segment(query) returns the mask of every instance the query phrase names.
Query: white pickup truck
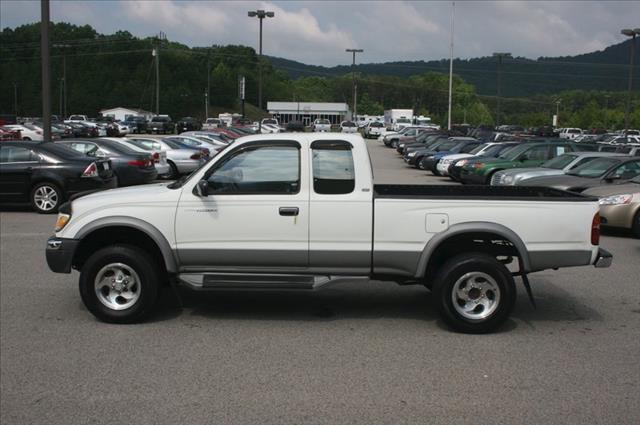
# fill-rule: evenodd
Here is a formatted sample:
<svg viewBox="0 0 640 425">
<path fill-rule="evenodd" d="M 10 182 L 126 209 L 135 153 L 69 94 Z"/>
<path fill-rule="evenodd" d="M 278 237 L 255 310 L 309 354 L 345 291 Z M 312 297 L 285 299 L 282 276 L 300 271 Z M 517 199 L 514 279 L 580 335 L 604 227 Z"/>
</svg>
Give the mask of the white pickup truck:
<svg viewBox="0 0 640 425">
<path fill-rule="evenodd" d="M 490 332 L 507 319 L 514 305 L 516 292 L 513 276 L 521 276 L 528 290 L 528 272 L 582 265 L 609 266 L 612 256 L 599 247 L 598 199 L 551 189 L 514 187 L 375 185 L 366 144 L 360 135 L 342 134 L 283 133 L 275 135 L 251 135 L 239 139 L 191 175 L 175 182 L 111 190 L 85 195 L 61 206 L 54 236 L 47 241 L 46 258 L 51 271 L 62 273 L 80 270 L 80 293 L 85 306 L 102 321 L 121 323 L 140 321 L 153 310 L 161 285 L 179 283 L 194 290 L 313 290 L 342 280 L 373 279 L 423 285 L 434 292 L 433 300 L 444 321 L 457 331 L 473 333 Z"/>
</svg>

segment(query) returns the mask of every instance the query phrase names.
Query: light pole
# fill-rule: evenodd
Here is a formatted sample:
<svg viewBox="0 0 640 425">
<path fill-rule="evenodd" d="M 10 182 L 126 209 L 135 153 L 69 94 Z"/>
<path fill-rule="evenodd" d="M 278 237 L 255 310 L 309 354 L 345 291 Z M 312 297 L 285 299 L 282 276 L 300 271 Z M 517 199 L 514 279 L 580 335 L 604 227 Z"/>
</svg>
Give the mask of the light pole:
<svg viewBox="0 0 640 425">
<path fill-rule="evenodd" d="M 449 79 L 449 85 L 448 108 L 448 130 L 451 130 L 451 126 L 452 120 L 451 116 L 452 114 L 452 91 L 453 59 L 454 37 L 454 14 L 455 2 L 452 2 L 451 18 L 450 49 Z"/>
<path fill-rule="evenodd" d="M 625 132 L 629 129 L 629 125 L 632 89 L 633 77 L 634 56 L 635 50 L 635 43 L 636 35 L 640 34 L 640 28 L 636 28 L 634 29 L 622 29 L 621 34 L 632 38 L 630 46 L 630 61 L 629 70 L 628 91 L 628 95 L 625 113 Z"/>
<path fill-rule="evenodd" d="M 512 53 L 504 52 L 496 52 L 498 53 L 493 53 L 493 57 L 498 57 L 497 80 L 497 99 L 496 122 L 496 127 L 500 126 L 500 116 L 501 108 L 500 110 L 501 102 L 501 79 L 503 58 L 510 58 Z"/>
<path fill-rule="evenodd" d="M 43 141 L 47 142 L 51 142 L 51 95 L 50 42 L 50 17 L 49 0 L 41 0 L 41 62 L 42 84 L 42 111 L 43 133 Z"/>
<path fill-rule="evenodd" d="M 609 101 L 610 95 L 605 95 L 605 113 L 604 124 L 605 130 L 608 130 L 608 125 Z"/>
<path fill-rule="evenodd" d="M 352 121 L 357 122 L 357 87 L 355 79 L 355 57 L 356 53 L 362 53 L 364 49 L 345 49 L 346 52 L 352 53 L 352 76 L 353 98 L 353 112 Z"/>
<path fill-rule="evenodd" d="M 555 126 L 556 128 L 559 127 L 559 108 L 561 101 L 561 99 L 557 99 L 556 102 L 556 121 Z"/>
<path fill-rule="evenodd" d="M 262 35 L 263 19 L 268 17 L 272 18 L 276 15 L 271 11 L 260 10 L 255 11 L 249 11 L 248 14 L 249 17 L 257 17 L 259 20 L 259 70 L 258 95 L 258 107 L 262 110 Z"/>
<path fill-rule="evenodd" d="M 205 123 L 208 117 L 208 92 L 206 91 L 204 92 L 205 106 L 205 121 L 204 119 Z"/>
</svg>

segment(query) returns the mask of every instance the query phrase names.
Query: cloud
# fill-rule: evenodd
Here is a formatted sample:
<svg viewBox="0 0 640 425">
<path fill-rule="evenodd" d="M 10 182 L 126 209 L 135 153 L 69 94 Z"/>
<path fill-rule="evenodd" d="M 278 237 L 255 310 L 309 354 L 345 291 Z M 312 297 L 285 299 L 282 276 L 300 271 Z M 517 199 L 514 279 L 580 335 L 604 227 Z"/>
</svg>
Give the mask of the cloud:
<svg viewBox="0 0 640 425">
<path fill-rule="evenodd" d="M 258 22 L 247 17 L 247 10 L 265 9 L 275 11 L 276 17 L 264 21 L 263 53 L 320 65 L 349 64 L 351 57 L 343 49 L 352 47 L 365 49 L 357 58 L 359 62 L 380 62 L 398 60 L 428 60 L 445 58 L 449 55 L 450 2 L 370 1 L 182 1 L 174 0 L 51 1 L 51 14 L 53 21 L 64 21 L 79 25 L 89 24 L 104 34 L 126 29 L 137 36 L 145 37 L 164 31 L 170 40 L 193 46 L 205 46 L 215 44 L 242 44 L 258 48 Z M 620 27 L 637 27 L 637 18 L 640 14 L 640 2 L 610 1 L 573 2 L 569 1 L 457 1 L 455 7 L 455 56 L 465 58 L 490 55 L 493 51 L 511 51 L 514 55 L 528 57 L 572 55 L 598 50 L 624 39 L 619 33 Z M 1 0 L 0 5 L 0 25 L 12 27 L 39 20 L 40 8 L 39 1 Z"/>
</svg>

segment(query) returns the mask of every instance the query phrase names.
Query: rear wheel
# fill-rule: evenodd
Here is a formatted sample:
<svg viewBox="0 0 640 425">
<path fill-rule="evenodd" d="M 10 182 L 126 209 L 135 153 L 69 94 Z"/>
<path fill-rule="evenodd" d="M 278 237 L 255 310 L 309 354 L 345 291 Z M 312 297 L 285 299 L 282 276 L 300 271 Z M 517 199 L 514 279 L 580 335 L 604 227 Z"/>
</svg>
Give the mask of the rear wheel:
<svg viewBox="0 0 640 425">
<path fill-rule="evenodd" d="M 160 280 L 158 264 L 146 253 L 134 247 L 125 245 L 114 245 L 103 248 L 91 255 L 84 265 L 80 274 L 79 289 L 82 300 L 89 311 L 99 320 L 111 323 L 131 323 L 141 321 L 152 311 L 157 299 Z"/>
<path fill-rule="evenodd" d="M 167 161 L 168 164 L 170 168 L 170 172 L 167 174 L 166 178 L 169 179 L 177 179 L 179 176 L 179 172 L 177 166 L 171 161 Z"/>
<path fill-rule="evenodd" d="M 494 330 L 504 323 L 512 311 L 516 298 L 516 291 L 514 282 L 511 274 L 505 266 L 490 255 L 476 252 L 472 253 L 461 254 L 446 262 L 439 270 L 433 284 L 433 292 L 435 305 L 445 323 L 456 331 L 467 333 L 486 333 Z"/>
<path fill-rule="evenodd" d="M 49 214 L 57 212 L 57 210 L 62 201 L 63 195 L 61 189 L 55 184 L 47 182 L 43 182 L 35 185 L 31 192 L 30 199 L 32 207 L 39 213 L 44 214 Z"/>
</svg>

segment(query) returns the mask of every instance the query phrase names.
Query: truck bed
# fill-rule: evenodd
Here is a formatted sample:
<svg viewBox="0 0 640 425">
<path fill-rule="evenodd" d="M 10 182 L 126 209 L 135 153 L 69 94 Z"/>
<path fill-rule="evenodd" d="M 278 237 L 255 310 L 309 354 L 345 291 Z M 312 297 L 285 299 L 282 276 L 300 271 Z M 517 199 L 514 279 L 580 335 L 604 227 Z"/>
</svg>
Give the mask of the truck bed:
<svg viewBox="0 0 640 425">
<path fill-rule="evenodd" d="M 549 201 L 559 201 L 592 202 L 597 200 L 596 198 L 551 188 L 541 187 L 507 186 L 485 186 L 413 185 L 381 185 L 374 185 L 374 198 L 419 199 L 458 199 L 481 200 Z"/>
</svg>

